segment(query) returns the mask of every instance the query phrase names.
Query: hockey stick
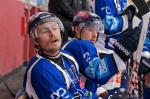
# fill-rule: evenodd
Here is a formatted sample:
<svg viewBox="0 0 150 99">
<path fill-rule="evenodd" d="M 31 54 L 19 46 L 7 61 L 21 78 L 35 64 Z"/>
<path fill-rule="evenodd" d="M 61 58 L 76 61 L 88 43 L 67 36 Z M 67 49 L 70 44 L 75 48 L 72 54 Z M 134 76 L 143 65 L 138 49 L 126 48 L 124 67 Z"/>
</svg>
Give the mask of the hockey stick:
<svg viewBox="0 0 150 99">
<path fill-rule="evenodd" d="M 148 25 L 150 17 L 150 13 L 149 9 L 144 0 L 132 0 L 137 7 L 139 11 L 140 12 L 136 15 L 140 18 L 142 18 L 142 27 L 140 37 L 138 46 L 137 50 L 134 54 L 133 59 L 133 66 L 131 75 L 129 81 L 128 87 L 128 91 L 129 95 L 134 94 L 138 99 L 139 97 L 140 96 L 141 96 L 139 92 L 138 81 L 139 77 L 138 79 L 138 70 L 140 62 L 142 52 L 143 48 L 143 46 L 146 35 L 148 27 Z M 143 98 L 141 97 L 140 97 L 141 99 Z"/>
</svg>

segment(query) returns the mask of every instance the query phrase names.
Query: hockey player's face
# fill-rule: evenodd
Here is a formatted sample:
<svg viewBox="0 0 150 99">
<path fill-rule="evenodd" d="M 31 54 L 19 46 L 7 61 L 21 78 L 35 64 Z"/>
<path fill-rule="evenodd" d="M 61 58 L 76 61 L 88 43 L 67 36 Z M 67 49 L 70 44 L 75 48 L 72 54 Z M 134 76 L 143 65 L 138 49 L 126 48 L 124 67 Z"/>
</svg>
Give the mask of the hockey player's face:
<svg viewBox="0 0 150 99">
<path fill-rule="evenodd" d="M 36 30 L 34 31 L 37 33 L 38 39 L 37 37 L 38 41 L 37 39 L 39 45 L 42 49 L 44 52 L 44 53 L 49 55 L 54 56 L 58 54 L 61 46 L 61 38 L 60 29 L 57 23 L 55 22 L 48 22 L 46 23 L 45 23 L 41 25 L 37 26 Z"/>
<path fill-rule="evenodd" d="M 84 27 L 81 33 L 81 39 L 85 40 L 89 40 L 93 42 L 94 43 L 96 43 L 97 37 L 98 36 L 98 32 L 94 27 L 90 27 L 86 26 L 87 27 Z"/>
</svg>

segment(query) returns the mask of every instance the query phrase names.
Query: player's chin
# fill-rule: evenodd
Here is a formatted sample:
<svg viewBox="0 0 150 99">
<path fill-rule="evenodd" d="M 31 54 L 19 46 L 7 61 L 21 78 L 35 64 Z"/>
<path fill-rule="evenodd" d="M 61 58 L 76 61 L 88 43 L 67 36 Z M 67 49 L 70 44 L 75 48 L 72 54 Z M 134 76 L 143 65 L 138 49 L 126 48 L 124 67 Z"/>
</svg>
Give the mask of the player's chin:
<svg viewBox="0 0 150 99">
<path fill-rule="evenodd" d="M 96 42 L 96 40 L 90 40 L 95 44 Z"/>
<path fill-rule="evenodd" d="M 61 46 L 59 45 L 52 45 L 48 47 L 47 50 L 47 51 L 51 51 L 52 52 L 60 50 Z"/>
</svg>

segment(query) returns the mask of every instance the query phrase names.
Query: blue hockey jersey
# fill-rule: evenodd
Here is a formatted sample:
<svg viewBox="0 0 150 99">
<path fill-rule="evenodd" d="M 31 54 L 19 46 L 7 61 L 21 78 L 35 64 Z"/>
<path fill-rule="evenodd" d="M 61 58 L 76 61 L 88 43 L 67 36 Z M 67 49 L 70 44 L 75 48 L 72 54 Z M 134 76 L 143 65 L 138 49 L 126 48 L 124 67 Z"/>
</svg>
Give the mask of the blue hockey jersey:
<svg viewBox="0 0 150 99">
<path fill-rule="evenodd" d="M 126 67 L 124 63 L 116 53 L 111 53 L 113 54 L 105 54 L 101 59 L 100 57 L 101 61 L 102 66 L 103 65 L 107 65 L 107 67 L 109 67 L 110 70 L 111 68 L 112 72 L 114 67 L 118 67 L 118 69 L 121 73 L 123 70 L 126 70 Z M 103 84 L 98 83 L 94 83 L 93 81 L 89 79 L 89 81 L 88 79 L 85 86 L 86 88 L 87 89 L 93 92 L 96 92 L 97 88 L 101 86 Z M 112 87 L 113 90 L 113 86 L 114 86 L 115 89 L 117 87 L 115 86 L 113 85 L 114 83 L 115 82 L 112 83 L 111 88 L 107 88 L 110 87 L 110 86 L 106 86 L 108 87 L 105 89 L 110 90 Z M 117 86 L 118 87 L 125 87 L 123 86 Z"/>
<path fill-rule="evenodd" d="M 105 33 L 108 35 L 112 35 L 112 34 L 120 32 L 124 30 L 123 28 L 128 27 L 125 24 L 125 23 L 127 20 L 125 21 L 123 20 L 127 18 L 122 19 L 124 18 L 120 15 L 123 11 L 127 5 L 127 0 L 95 0 L 95 13 L 99 15 L 101 18 L 105 27 Z"/>
<path fill-rule="evenodd" d="M 150 21 L 149 23 L 148 30 L 144 44 L 144 46 L 143 51 L 147 51 L 150 52 Z"/>
<path fill-rule="evenodd" d="M 101 84 L 105 84 L 112 76 L 118 72 L 118 68 L 115 66 L 109 65 L 102 63 L 97 53 L 95 46 L 92 42 L 87 40 L 82 40 L 74 39 L 66 43 L 63 47 L 63 49 L 69 52 L 74 56 L 77 61 L 79 65 L 79 69 L 81 74 L 82 74 L 87 78 L 93 81 L 94 82 Z M 109 63 L 108 61 L 107 63 Z"/>
<path fill-rule="evenodd" d="M 84 98 L 84 95 L 79 85 L 79 80 L 78 65 L 73 57 L 66 53 L 62 52 L 60 52 L 60 55 L 62 55 L 63 62 L 64 64 L 64 68 L 63 68 L 54 62 L 48 59 L 43 57 L 38 54 L 30 60 L 25 74 L 24 81 L 24 86 L 25 90 L 30 98 L 32 97 L 35 99 L 71 99 L 77 97 Z"/>
</svg>

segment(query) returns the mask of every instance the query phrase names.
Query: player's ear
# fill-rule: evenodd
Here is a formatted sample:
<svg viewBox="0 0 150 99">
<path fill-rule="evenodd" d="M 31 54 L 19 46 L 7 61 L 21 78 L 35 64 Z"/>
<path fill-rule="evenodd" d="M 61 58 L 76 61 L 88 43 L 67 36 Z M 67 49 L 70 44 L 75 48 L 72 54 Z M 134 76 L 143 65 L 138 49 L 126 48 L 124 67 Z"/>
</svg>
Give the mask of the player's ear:
<svg viewBox="0 0 150 99">
<path fill-rule="evenodd" d="M 39 44 L 38 38 L 30 38 L 30 39 L 33 44 L 33 45 L 38 46 Z"/>
<path fill-rule="evenodd" d="M 79 34 L 80 36 L 80 30 L 79 26 L 72 26 L 72 30 L 73 34 L 74 37 L 78 37 Z"/>
<path fill-rule="evenodd" d="M 75 29 L 75 33 L 78 35 L 80 35 L 80 31 L 81 33 L 80 28 L 81 27 L 77 26 L 73 29 Z"/>
</svg>

